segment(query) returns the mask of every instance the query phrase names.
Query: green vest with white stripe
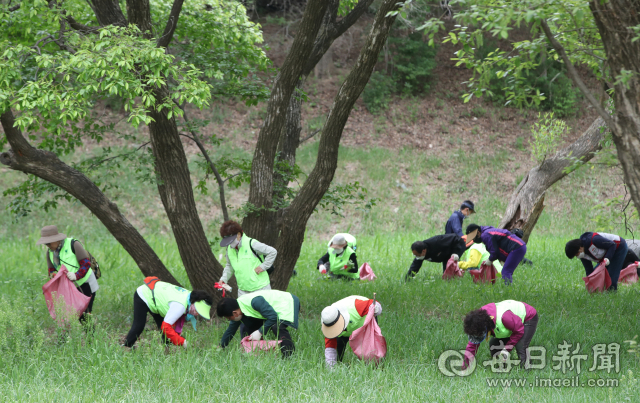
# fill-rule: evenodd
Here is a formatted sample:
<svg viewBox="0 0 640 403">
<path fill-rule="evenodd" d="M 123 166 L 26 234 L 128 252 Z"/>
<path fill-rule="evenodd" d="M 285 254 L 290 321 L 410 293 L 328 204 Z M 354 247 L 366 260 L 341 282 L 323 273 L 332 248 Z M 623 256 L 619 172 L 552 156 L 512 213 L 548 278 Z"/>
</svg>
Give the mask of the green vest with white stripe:
<svg viewBox="0 0 640 403">
<path fill-rule="evenodd" d="M 295 321 L 294 308 L 294 301 L 292 296 L 290 293 L 277 290 L 263 290 L 240 296 L 237 301 L 243 314 L 258 319 L 267 319 L 263 316 L 251 306 L 252 300 L 257 297 L 263 297 L 276 312 L 279 321 L 286 321 L 292 323 Z"/>
<path fill-rule="evenodd" d="M 512 300 L 506 300 L 496 304 L 496 328 L 494 329 L 494 333 L 496 338 L 506 338 L 511 336 L 512 332 L 511 330 L 505 328 L 504 324 L 502 322 L 502 317 L 504 313 L 508 310 L 512 311 L 516 316 L 520 317 L 520 318 L 524 324 L 526 314 L 526 309 L 523 303 L 518 301 Z"/>
<path fill-rule="evenodd" d="M 241 239 L 241 244 L 237 250 L 231 247 L 227 247 L 227 255 L 231 266 L 232 266 L 239 289 L 249 293 L 260 289 L 270 284 L 269 274 L 265 271 L 257 275 L 254 270 L 262 263 L 258 257 L 252 252 L 250 244 L 252 239 L 244 234 Z"/>
<path fill-rule="evenodd" d="M 53 266 L 56 271 L 60 270 L 61 264 L 65 266 L 69 272 L 75 273 L 80 267 L 79 266 L 78 260 L 75 254 L 72 250 L 71 243 L 76 240 L 70 237 L 65 239 L 64 240 L 60 252 L 59 257 L 60 261 L 57 266 L 54 260 L 54 252 L 49 249 L 49 259 Z M 74 283 L 78 288 L 87 281 L 94 270 L 90 269 L 86 273 L 84 277 L 74 282 Z"/>
<path fill-rule="evenodd" d="M 183 288 L 166 282 L 158 281 L 155 285 L 153 292 L 148 286 L 142 288 L 142 293 L 150 311 L 165 317 L 168 311 L 170 302 L 177 302 L 183 305 L 187 309 L 190 292 Z"/>
<path fill-rule="evenodd" d="M 352 333 L 363 326 L 366 319 L 366 313 L 365 316 L 360 316 L 355 306 L 355 301 L 359 299 L 360 300 L 368 300 L 370 299 L 365 297 L 359 296 L 350 296 L 341 300 L 336 303 L 339 307 L 346 307 L 347 311 L 349 314 L 350 318 L 345 331 L 344 331 L 337 337 L 346 337 L 351 336 Z"/>
<path fill-rule="evenodd" d="M 359 278 L 359 272 L 351 273 L 347 271 L 352 267 L 352 263 L 349 260 L 351 255 L 355 253 L 353 249 L 348 245 L 340 256 L 336 255 L 332 248 L 328 248 L 329 259 L 330 267 L 330 272 L 338 276 L 344 276 L 349 277 L 355 279 Z M 343 269 L 345 265 L 348 266 L 347 269 Z"/>
</svg>

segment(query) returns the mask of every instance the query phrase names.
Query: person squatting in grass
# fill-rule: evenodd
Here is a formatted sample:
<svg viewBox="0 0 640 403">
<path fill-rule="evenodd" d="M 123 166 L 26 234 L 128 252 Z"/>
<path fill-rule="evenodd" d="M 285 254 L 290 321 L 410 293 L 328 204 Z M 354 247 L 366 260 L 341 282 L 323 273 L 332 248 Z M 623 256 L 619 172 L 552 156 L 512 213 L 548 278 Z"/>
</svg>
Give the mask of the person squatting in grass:
<svg viewBox="0 0 640 403">
<path fill-rule="evenodd" d="M 329 273 L 332 278 L 344 278 L 354 280 L 359 280 L 359 268 L 355 251 L 356 247 L 356 241 L 354 237 L 349 234 L 344 233 L 342 234 L 336 234 L 332 239 L 329 245 L 327 253 L 321 257 L 318 263 L 318 269 L 321 274 Z"/>
<path fill-rule="evenodd" d="M 538 315 L 536 309 L 526 303 L 512 300 L 506 300 L 501 302 L 488 304 L 476 310 L 469 312 L 464 319 L 464 332 L 468 335 L 469 341 L 466 348 L 463 369 L 467 367 L 471 360 L 475 359 L 479 344 L 490 336 L 489 344 L 490 354 L 504 362 L 509 358 L 511 350 L 515 349 L 520 360 L 520 366 L 528 369 L 528 348 L 538 325 Z"/>
<path fill-rule="evenodd" d="M 500 229 L 489 226 L 480 226 L 476 224 L 470 224 L 467 228 L 469 238 L 473 238 L 475 243 L 483 243 L 489 253 L 489 258 L 482 262 L 485 264 L 493 264 L 494 260 L 499 260 L 503 266 L 501 274 L 506 284 L 511 284 L 513 280 L 512 276 L 515 270 L 523 259 L 526 253 L 526 245 L 524 241 L 506 229 Z"/>
<path fill-rule="evenodd" d="M 464 253 L 460 258 L 459 264 L 459 268 L 463 270 L 479 270 L 482 262 L 489 259 L 490 254 L 483 243 L 476 243 L 474 242 Z M 494 260 L 493 265 L 498 272 L 502 272 L 502 266 L 498 260 Z M 471 225 L 466 228 L 466 235 L 469 235 L 473 231 L 468 229 Z"/>
<path fill-rule="evenodd" d="M 404 279 L 411 279 L 418 273 L 424 261 L 442 263 L 444 273 L 447 261 L 452 258 L 457 261 L 461 255 L 465 252 L 466 247 L 465 240 L 456 234 L 449 234 L 445 235 L 438 235 L 422 241 L 416 241 L 411 245 L 411 249 L 414 256 L 414 259 Z"/>
<path fill-rule="evenodd" d="M 223 238 L 220 243 L 220 247 L 226 247 L 226 264 L 222 276 L 219 281 L 226 290 L 231 292 L 232 288 L 225 283 L 234 275 L 238 285 L 238 297 L 252 292 L 271 289 L 269 273 L 272 269 L 277 253 L 276 249 L 260 242 L 245 235 L 239 223 L 231 220 L 223 223 L 220 229 L 220 234 Z M 258 256 L 264 256 L 263 260 Z"/>
<path fill-rule="evenodd" d="M 216 309 L 218 317 L 224 317 L 231 322 L 222 337 L 220 344 L 222 348 L 226 347 L 234 336 L 242 323 L 249 334 L 249 340 L 257 341 L 270 331 L 281 341 L 280 348 L 283 358 L 291 355 L 296 348 L 287 327 L 297 329 L 300 304 L 298 297 L 290 293 L 276 290 L 263 290 L 241 296 L 237 299 L 224 298 L 219 301 Z"/>
<path fill-rule="evenodd" d="M 89 304 L 87 308 L 82 314 L 79 319 L 82 324 L 86 323 L 91 313 L 97 291 L 99 287 L 96 277 L 91 267 L 90 255 L 79 241 L 64 234 L 58 232 L 57 226 L 53 225 L 41 228 L 41 238 L 37 241 L 36 245 L 46 245 L 48 249 L 46 257 L 49 278 L 53 278 L 63 264 L 68 270 L 67 276 L 81 293 L 90 298 Z"/>
<path fill-rule="evenodd" d="M 445 234 L 455 234 L 461 237 L 463 236 L 462 227 L 463 220 L 468 218 L 470 215 L 475 213 L 474 207 L 474 203 L 469 200 L 465 200 L 461 205 L 459 210 L 454 211 L 448 220 L 445 226 Z"/>
<path fill-rule="evenodd" d="M 581 235 L 579 239 L 574 239 L 566 243 L 565 250 L 566 256 L 570 259 L 576 257 L 580 259 L 585 269 L 586 275 L 589 276 L 594 270 L 593 262 L 600 263 L 604 262 L 611 280 L 611 285 L 609 290 L 616 290 L 620 272 L 624 268 L 623 264 L 627 255 L 628 247 L 624 239 L 617 235 L 605 233 L 590 232 L 586 232 Z"/>
<path fill-rule="evenodd" d="M 336 302 L 329 306 L 324 308 L 321 314 L 321 330 L 325 337 L 325 362 L 329 367 L 333 367 L 337 361 L 342 361 L 343 356 L 350 337 L 353 332 L 364 325 L 369 308 L 374 301 L 365 297 L 354 295 L 345 298 Z M 382 310 L 380 303 L 375 301 L 374 314 L 376 317 L 381 314 Z"/>
<path fill-rule="evenodd" d="M 143 285 L 138 287 L 133 296 L 133 322 L 130 330 L 127 335 L 123 346 L 132 348 L 135 343 L 145 328 L 147 317 L 147 312 L 151 314 L 163 336 L 165 343 L 171 342 L 175 345 L 187 348 L 187 341 L 181 336 L 184 323 L 189 320 L 196 331 L 196 318 L 199 316 L 210 321 L 210 312 L 213 301 L 211 296 L 205 291 L 198 290 L 190 291 L 178 286 L 161 281 L 156 277 L 146 277 Z"/>
</svg>

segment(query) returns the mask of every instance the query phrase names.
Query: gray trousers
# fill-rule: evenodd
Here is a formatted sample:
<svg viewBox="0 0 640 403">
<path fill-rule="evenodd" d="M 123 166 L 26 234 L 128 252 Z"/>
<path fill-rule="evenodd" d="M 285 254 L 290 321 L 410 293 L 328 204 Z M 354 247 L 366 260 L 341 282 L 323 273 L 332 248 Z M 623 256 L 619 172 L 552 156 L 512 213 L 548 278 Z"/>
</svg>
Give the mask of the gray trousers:
<svg viewBox="0 0 640 403">
<path fill-rule="evenodd" d="M 536 332 L 538 321 L 538 313 L 534 317 L 524 322 L 524 335 L 515 346 L 515 349 L 520 360 L 520 366 L 523 368 L 528 368 L 528 362 L 529 358 L 528 349 L 533 336 Z M 496 337 L 490 339 L 489 344 L 490 354 L 494 356 L 499 353 L 509 340 L 509 338 L 494 338 Z"/>
</svg>

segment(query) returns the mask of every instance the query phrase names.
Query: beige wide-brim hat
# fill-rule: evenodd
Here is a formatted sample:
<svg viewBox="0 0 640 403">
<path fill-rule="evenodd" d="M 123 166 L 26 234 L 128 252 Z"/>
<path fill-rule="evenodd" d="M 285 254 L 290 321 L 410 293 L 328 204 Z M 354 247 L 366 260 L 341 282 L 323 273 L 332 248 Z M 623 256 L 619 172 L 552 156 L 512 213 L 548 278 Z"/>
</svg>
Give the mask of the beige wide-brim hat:
<svg viewBox="0 0 640 403">
<path fill-rule="evenodd" d="M 333 339 L 337 337 L 344 331 L 345 327 L 345 321 L 344 317 L 337 308 L 333 306 L 329 306 L 324 309 L 321 314 L 321 320 L 322 324 L 321 329 L 324 336 L 329 339 Z"/>
<path fill-rule="evenodd" d="M 41 238 L 37 241 L 36 245 L 41 245 L 63 240 L 67 238 L 66 234 L 59 233 L 56 225 L 49 225 L 51 226 L 46 226 L 41 229 Z"/>
</svg>

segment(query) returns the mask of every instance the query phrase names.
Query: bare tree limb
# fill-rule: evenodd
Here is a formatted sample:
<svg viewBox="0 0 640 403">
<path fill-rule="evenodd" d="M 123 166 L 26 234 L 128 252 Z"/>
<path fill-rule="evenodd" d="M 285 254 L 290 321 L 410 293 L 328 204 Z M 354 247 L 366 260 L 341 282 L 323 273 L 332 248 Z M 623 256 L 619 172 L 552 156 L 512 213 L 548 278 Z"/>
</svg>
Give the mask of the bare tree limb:
<svg viewBox="0 0 640 403">
<path fill-rule="evenodd" d="M 120 212 L 116 204 L 110 201 L 98 187 L 88 178 L 80 172 L 72 168 L 60 160 L 54 153 L 37 149 L 31 146 L 15 123 L 15 119 L 11 109 L 7 109 L 0 117 L 1 123 L 6 137 L 12 150 L 0 153 L 0 162 L 12 169 L 34 175 L 59 187 L 77 199 L 93 213 L 132 257 L 144 275 L 149 276 L 157 276 L 164 281 L 179 285 L 177 281 L 141 235 Z"/>
<path fill-rule="evenodd" d="M 556 51 L 561 57 L 565 65 L 570 76 L 576 85 L 593 106 L 609 128 L 615 131 L 617 126 L 609 114 L 603 108 L 583 82 L 573 64 L 569 58 L 564 48 L 557 40 L 551 31 L 545 19 L 541 19 L 541 25 L 543 30 L 548 40 L 549 40 Z"/>
<path fill-rule="evenodd" d="M 177 26 L 184 0 L 174 0 L 163 34 L 158 39 L 157 43 L 157 47 L 162 47 L 167 48 L 172 40 L 175 30 Z"/>
</svg>

